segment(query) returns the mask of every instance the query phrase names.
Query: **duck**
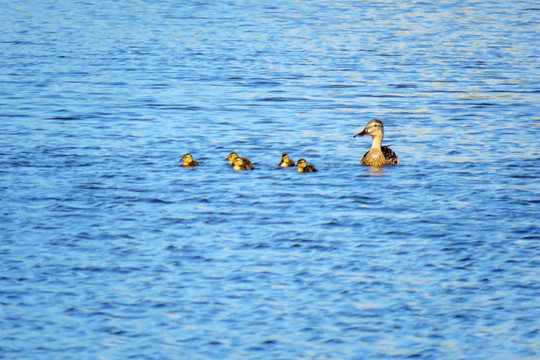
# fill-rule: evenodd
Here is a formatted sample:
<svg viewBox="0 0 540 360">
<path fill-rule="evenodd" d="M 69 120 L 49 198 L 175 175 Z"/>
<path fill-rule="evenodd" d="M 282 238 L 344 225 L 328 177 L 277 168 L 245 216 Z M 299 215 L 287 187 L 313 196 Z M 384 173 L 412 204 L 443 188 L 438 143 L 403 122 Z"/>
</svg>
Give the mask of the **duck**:
<svg viewBox="0 0 540 360">
<path fill-rule="evenodd" d="M 315 172 L 318 170 L 312 165 L 308 165 L 305 159 L 299 159 L 297 163 L 299 173 Z"/>
<path fill-rule="evenodd" d="M 236 152 L 232 152 L 224 159 L 230 162 L 228 164 L 234 167 L 235 165 L 235 160 L 238 158 L 240 158 Z M 254 169 L 249 159 L 244 157 L 242 157 L 243 163 L 252 168 L 248 170 Z"/>
<path fill-rule="evenodd" d="M 241 157 L 237 157 L 234 161 L 234 165 L 233 169 L 238 171 L 249 170 L 253 170 L 253 166 L 250 161 L 246 158 Z"/>
<path fill-rule="evenodd" d="M 191 154 L 187 153 L 182 156 L 181 163 L 182 161 L 184 162 L 180 165 L 186 167 L 191 168 L 194 166 L 198 166 L 199 164 L 199 162 L 195 161 L 192 156 Z"/>
<path fill-rule="evenodd" d="M 281 162 L 280 160 L 279 166 L 284 167 L 296 166 L 294 160 L 290 159 L 288 154 L 284 153 L 281 157 Z"/>
<path fill-rule="evenodd" d="M 373 119 L 368 122 L 363 130 L 355 135 L 353 137 L 361 137 L 367 135 L 369 135 L 373 137 L 371 149 L 365 153 L 361 161 L 360 165 L 374 166 L 397 165 L 399 164 L 399 160 L 396 154 L 387 146 L 381 146 L 384 135 L 384 130 L 383 123 L 377 119 Z"/>
</svg>

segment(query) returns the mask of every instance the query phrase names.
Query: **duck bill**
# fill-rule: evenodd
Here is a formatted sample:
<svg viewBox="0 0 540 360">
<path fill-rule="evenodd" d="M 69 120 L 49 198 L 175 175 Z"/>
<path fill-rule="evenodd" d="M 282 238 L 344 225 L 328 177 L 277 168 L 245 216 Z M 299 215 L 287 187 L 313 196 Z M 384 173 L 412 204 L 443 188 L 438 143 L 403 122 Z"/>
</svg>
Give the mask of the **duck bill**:
<svg viewBox="0 0 540 360">
<path fill-rule="evenodd" d="M 366 130 L 365 128 L 362 132 L 358 133 L 355 135 L 353 136 L 356 137 L 360 137 L 364 136 L 368 134 L 366 131 Z"/>
</svg>

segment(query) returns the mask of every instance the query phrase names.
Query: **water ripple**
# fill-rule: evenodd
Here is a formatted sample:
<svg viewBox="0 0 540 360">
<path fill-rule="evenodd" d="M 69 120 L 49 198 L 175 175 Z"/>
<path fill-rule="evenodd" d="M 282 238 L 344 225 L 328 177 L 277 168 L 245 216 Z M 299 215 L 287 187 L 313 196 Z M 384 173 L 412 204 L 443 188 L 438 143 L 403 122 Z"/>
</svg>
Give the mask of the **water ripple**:
<svg viewBox="0 0 540 360">
<path fill-rule="evenodd" d="M 67 4 L 46 0 L 30 8 L 26 2 L 6 2 L 0 17 L 4 26 L 0 41 L 4 64 L 0 71 L 1 177 L 0 301 L 3 306 L 0 351 L 5 358 L 151 358 L 388 359 L 525 359 L 538 357 L 539 237 L 539 165 L 537 9 L 524 2 L 468 1 L 459 3 L 378 1 L 241 3 L 108 3 L 98 7 L 85 3 Z M 352 139 L 371 117 L 385 121 L 385 141 L 398 153 L 403 166 L 372 169 L 357 165 L 371 144 L 368 138 Z M 297 160 L 303 157 L 318 168 L 318 173 L 304 174 L 277 166 L 283 151 Z M 235 172 L 223 160 L 233 150 L 253 160 L 255 171 Z M 202 165 L 189 170 L 179 166 L 179 157 L 189 151 Z"/>
</svg>

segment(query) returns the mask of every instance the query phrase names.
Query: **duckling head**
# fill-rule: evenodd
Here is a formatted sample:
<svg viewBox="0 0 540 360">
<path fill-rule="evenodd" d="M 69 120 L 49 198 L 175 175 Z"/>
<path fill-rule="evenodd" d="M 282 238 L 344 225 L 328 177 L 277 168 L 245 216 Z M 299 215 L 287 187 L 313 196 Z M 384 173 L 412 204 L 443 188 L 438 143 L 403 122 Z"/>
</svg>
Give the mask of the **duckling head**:
<svg viewBox="0 0 540 360">
<path fill-rule="evenodd" d="M 188 153 L 183 155 L 182 160 L 185 164 L 189 164 L 189 163 L 193 162 L 193 158 L 191 154 Z"/>
<path fill-rule="evenodd" d="M 288 161 L 289 159 L 289 155 L 285 153 L 283 155 L 282 153 L 281 159 L 284 161 Z"/>
<path fill-rule="evenodd" d="M 305 168 L 307 165 L 307 163 L 305 159 L 299 159 L 297 163 L 298 167 L 301 168 Z"/>
<path fill-rule="evenodd" d="M 235 152 L 231 152 L 224 160 L 230 161 L 229 162 L 230 165 L 234 165 L 235 159 L 236 159 L 238 158 L 238 154 Z"/>
<path fill-rule="evenodd" d="M 384 130 L 383 125 L 381 121 L 377 119 L 371 119 L 366 125 L 362 132 L 355 134 L 354 137 L 361 137 L 367 135 L 369 135 L 373 137 L 382 136 L 383 136 L 384 132 Z"/>
</svg>

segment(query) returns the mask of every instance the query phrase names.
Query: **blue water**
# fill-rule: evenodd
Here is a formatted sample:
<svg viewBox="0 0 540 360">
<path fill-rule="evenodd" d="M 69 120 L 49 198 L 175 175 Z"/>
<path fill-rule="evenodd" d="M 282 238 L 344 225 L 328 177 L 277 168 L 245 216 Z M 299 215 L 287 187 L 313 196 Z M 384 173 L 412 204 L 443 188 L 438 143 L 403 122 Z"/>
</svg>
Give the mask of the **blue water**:
<svg viewBox="0 0 540 360">
<path fill-rule="evenodd" d="M 129 1 L 80 2 L 48 1 L 2 1 L 0 36 L 0 200 L 0 358 L 16 359 L 540 359 L 540 41 L 540 7 L 536 1 L 271 1 Z M 357 165 L 370 144 L 370 137 L 352 138 L 373 117 L 385 123 L 385 140 L 401 158 L 401 166 L 373 169 Z M 310 175 L 276 167 L 283 151 L 296 160 L 303 157 L 320 170 Z M 223 160 L 232 150 L 252 159 L 255 171 L 235 172 Z M 191 169 L 180 168 L 178 159 L 189 151 L 202 166 Z"/>
</svg>

